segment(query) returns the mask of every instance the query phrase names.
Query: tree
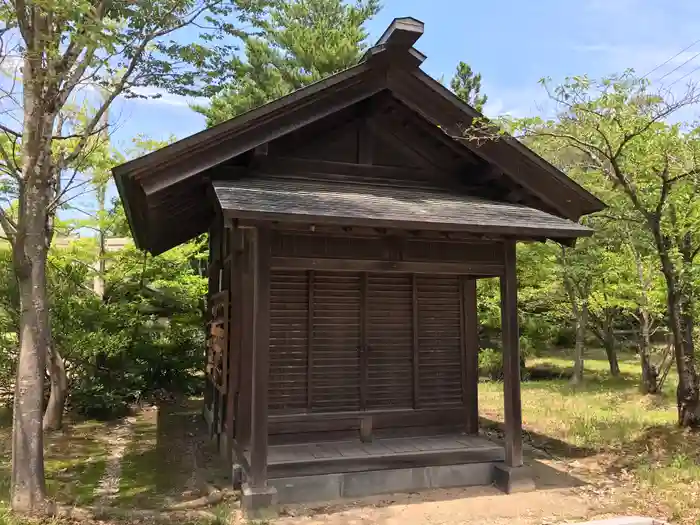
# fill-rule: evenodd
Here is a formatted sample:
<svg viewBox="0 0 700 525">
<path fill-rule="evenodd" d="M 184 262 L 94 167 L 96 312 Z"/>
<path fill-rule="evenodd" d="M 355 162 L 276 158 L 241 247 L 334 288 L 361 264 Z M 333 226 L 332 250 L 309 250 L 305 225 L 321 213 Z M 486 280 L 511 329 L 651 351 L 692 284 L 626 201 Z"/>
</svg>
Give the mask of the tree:
<svg viewBox="0 0 700 525">
<path fill-rule="evenodd" d="M 265 18 L 260 20 L 251 36 L 245 38 L 245 61 L 238 63 L 235 78 L 232 84 L 212 99 L 209 106 L 194 106 L 195 110 L 205 115 L 209 126 L 222 122 L 304 86 L 356 64 L 366 44 L 367 33 L 363 25 L 380 10 L 379 0 L 358 0 L 353 6 L 340 0 L 277 0 L 270 5 Z"/>
<path fill-rule="evenodd" d="M 146 2 L 49 0 L 12 0 L 0 8 L 2 42 L 0 60 L 7 69 L 15 56 L 22 60 L 13 78 L 0 86 L 3 104 L 16 106 L 7 110 L 22 114 L 20 128 L 14 129 L 6 122 L 0 123 L 0 166 L 4 205 L 0 211 L 0 225 L 12 249 L 14 273 L 18 282 L 20 302 L 19 349 L 13 417 L 11 504 L 16 511 L 48 511 L 44 479 L 42 426 L 44 369 L 51 344 L 47 296 L 47 256 L 53 233 L 53 222 L 57 208 L 76 193 L 76 181 L 91 150 L 99 143 L 102 118 L 117 97 L 143 97 L 142 86 L 178 87 L 180 92 L 203 92 L 231 79 L 234 70 L 228 64 L 232 45 L 220 39 L 242 34 L 236 27 L 236 20 L 249 20 L 260 15 L 260 3 L 250 0 L 157 0 Z M 106 96 L 86 120 L 74 116 L 75 97 L 89 86 L 99 86 Z M 206 18 L 208 30 L 201 29 L 200 42 L 183 44 L 169 38 L 174 32 L 197 22 Z"/>
<path fill-rule="evenodd" d="M 697 197 L 700 186 L 700 149 L 699 130 L 679 123 L 668 123 L 669 118 L 674 112 L 699 100 L 698 92 L 692 87 L 680 98 L 674 99 L 669 93 L 653 92 L 647 82 L 628 73 L 594 83 L 586 77 L 573 77 L 557 88 L 550 89 L 547 81 L 543 82 L 551 98 L 559 105 L 560 111 L 556 119 L 545 122 L 539 119 L 528 120 L 524 127 L 526 134 L 548 139 L 555 146 L 575 149 L 581 155 L 580 166 L 593 174 L 598 174 L 607 191 L 616 191 L 625 198 L 612 200 L 613 207 L 610 211 L 618 220 L 637 221 L 649 236 L 664 278 L 668 324 L 672 336 L 678 377 L 677 399 L 679 424 L 692 427 L 700 426 L 699 378 L 696 369 L 693 335 L 695 320 L 694 306 L 697 278 L 694 262 L 700 250 L 700 203 Z"/>
<path fill-rule="evenodd" d="M 488 99 L 487 95 L 481 95 L 481 80 L 482 78 L 480 73 L 474 73 L 469 65 L 464 62 L 460 62 L 456 68 L 456 72 L 450 82 L 450 86 L 455 95 L 464 102 L 474 107 L 477 111 L 482 112 L 484 106 Z"/>
</svg>

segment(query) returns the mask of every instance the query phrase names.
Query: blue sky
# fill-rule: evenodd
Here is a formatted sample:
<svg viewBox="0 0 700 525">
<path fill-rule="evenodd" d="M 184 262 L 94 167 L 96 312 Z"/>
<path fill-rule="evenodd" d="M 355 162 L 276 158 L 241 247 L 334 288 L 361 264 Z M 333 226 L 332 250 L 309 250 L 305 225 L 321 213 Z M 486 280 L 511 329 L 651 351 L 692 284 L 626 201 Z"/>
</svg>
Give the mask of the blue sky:
<svg viewBox="0 0 700 525">
<path fill-rule="evenodd" d="M 492 116 L 509 112 L 519 116 L 547 112 L 546 96 L 537 81 L 545 75 L 559 81 L 568 75 L 583 74 L 598 77 L 632 68 L 644 74 L 700 38 L 700 2 L 687 0 L 668 2 L 649 0 L 539 0 L 527 2 L 510 0 L 480 2 L 465 0 L 384 0 L 384 9 L 368 26 L 371 43 L 377 39 L 394 17 L 412 16 L 425 22 L 425 33 L 416 46 L 429 57 L 422 68 L 432 76 L 450 78 L 457 63 L 463 59 L 483 75 L 483 91 L 490 97 L 485 112 Z M 118 144 L 126 144 L 135 134 L 142 133 L 154 139 L 166 139 L 171 135 L 182 138 L 204 128 L 204 119 L 189 108 L 187 99 L 165 94 L 161 99 L 121 101 L 111 114 L 118 127 L 114 136 Z M 649 79 L 657 80 L 700 51 L 700 42 L 652 74 Z M 700 65 L 699 56 L 661 81 L 667 85 Z M 675 86 L 680 87 L 690 78 L 700 79 L 700 69 Z"/>
</svg>

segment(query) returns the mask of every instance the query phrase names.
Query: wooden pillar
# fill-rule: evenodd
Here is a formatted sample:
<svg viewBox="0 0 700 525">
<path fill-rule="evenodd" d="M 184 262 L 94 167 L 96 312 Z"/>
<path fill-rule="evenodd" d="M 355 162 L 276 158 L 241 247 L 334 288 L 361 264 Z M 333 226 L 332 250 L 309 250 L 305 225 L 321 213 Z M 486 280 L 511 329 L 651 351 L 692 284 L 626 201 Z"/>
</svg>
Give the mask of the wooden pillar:
<svg viewBox="0 0 700 525">
<path fill-rule="evenodd" d="M 236 442 L 242 450 L 249 450 L 251 431 L 252 389 L 252 359 L 254 352 L 254 295 L 255 291 L 253 286 L 254 270 L 254 229 L 246 228 L 241 230 L 241 244 L 242 252 L 240 258 L 240 315 L 241 319 L 240 334 L 240 363 L 241 371 L 240 376 L 239 393 L 236 410 Z"/>
<path fill-rule="evenodd" d="M 250 467 L 249 486 L 253 491 L 267 488 L 268 421 L 268 397 L 270 318 L 270 230 L 265 228 L 257 228 L 254 232 L 254 238 L 252 254 L 254 273 L 253 281 L 254 297 L 253 315 L 254 319 L 253 326 L 252 385 L 252 401 L 250 453 Z"/>
<path fill-rule="evenodd" d="M 517 297 L 517 286 L 515 241 L 507 240 L 505 244 L 504 273 L 500 279 L 502 330 L 504 386 L 505 438 L 505 464 L 509 467 L 519 467 L 523 465 L 522 448 L 522 426 L 520 376 L 520 360 Z"/>
<path fill-rule="evenodd" d="M 238 408 L 235 402 L 239 392 L 239 383 L 241 375 L 241 307 L 242 303 L 241 296 L 241 271 L 242 245 L 241 230 L 235 226 L 230 230 L 229 255 L 231 257 L 229 283 L 229 351 L 227 405 L 227 435 L 229 446 L 228 455 L 232 459 L 233 440 L 237 437 L 235 427 L 238 416 Z"/>
<path fill-rule="evenodd" d="M 479 423 L 478 418 L 478 354 L 479 348 L 476 279 L 472 278 L 463 278 L 463 295 L 462 299 L 463 303 L 464 342 L 464 397 L 466 414 L 465 415 L 465 431 L 469 434 L 478 434 Z"/>
</svg>

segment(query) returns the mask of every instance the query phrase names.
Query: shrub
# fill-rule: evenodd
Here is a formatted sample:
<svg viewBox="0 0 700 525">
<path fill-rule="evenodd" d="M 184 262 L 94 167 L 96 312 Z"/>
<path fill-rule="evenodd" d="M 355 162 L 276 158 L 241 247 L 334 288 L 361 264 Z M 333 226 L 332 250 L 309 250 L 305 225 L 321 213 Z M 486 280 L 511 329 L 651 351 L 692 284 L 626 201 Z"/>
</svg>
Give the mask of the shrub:
<svg viewBox="0 0 700 525">
<path fill-rule="evenodd" d="M 480 350 L 478 358 L 479 375 L 485 377 L 495 380 L 503 378 L 503 366 L 502 353 L 498 350 L 491 348 L 485 348 Z"/>
</svg>

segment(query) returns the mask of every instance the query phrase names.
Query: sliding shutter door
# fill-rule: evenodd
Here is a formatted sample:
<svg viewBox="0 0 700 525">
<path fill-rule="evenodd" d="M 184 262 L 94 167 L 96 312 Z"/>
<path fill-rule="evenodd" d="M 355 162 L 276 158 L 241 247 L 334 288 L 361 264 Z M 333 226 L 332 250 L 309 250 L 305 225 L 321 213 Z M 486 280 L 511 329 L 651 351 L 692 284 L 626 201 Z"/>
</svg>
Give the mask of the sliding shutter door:
<svg viewBox="0 0 700 525">
<path fill-rule="evenodd" d="M 303 411 L 307 406 L 308 328 L 308 271 L 293 271 L 273 270 L 271 274 L 270 295 L 270 347 L 269 410 L 285 413 Z"/>
<path fill-rule="evenodd" d="M 366 340 L 367 384 L 366 408 L 371 409 L 411 408 L 413 404 L 413 339 L 412 276 L 408 274 L 384 274 L 367 274 L 366 301 Z"/>
<path fill-rule="evenodd" d="M 418 364 L 418 388 L 417 403 L 419 408 L 458 406 L 462 403 L 462 352 L 461 291 L 459 276 L 440 276 L 416 275 Z"/>
<path fill-rule="evenodd" d="M 340 272 L 318 272 L 313 272 L 311 298 L 313 311 L 311 392 L 312 396 L 312 411 L 352 411 L 360 409 L 360 391 L 361 309 L 362 304 L 361 291 L 361 277 L 360 273 Z"/>
</svg>

